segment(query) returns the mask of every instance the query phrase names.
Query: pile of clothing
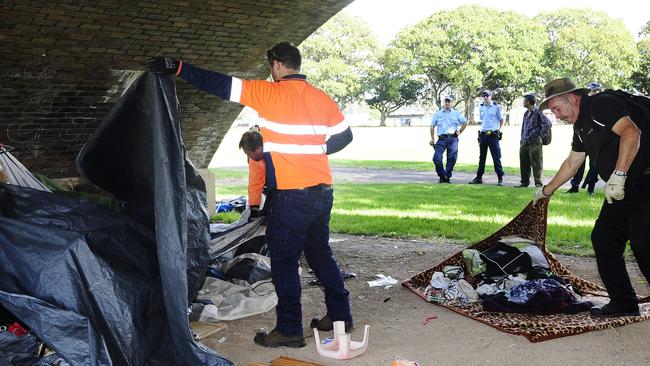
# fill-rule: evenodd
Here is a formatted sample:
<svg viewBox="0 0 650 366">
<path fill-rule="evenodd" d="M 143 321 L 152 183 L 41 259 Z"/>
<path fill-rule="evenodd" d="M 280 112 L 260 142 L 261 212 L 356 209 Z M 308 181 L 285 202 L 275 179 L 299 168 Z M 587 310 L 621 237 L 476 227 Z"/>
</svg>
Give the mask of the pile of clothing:
<svg viewBox="0 0 650 366">
<path fill-rule="evenodd" d="M 483 251 L 472 249 L 463 250 L 463 266 L 445 266 L 441 272 L 434 272 L 425 291 L 428 301 L 446 305 L 462 306 L 479 301 L 484 310 L 495 312 L 512 312 L 534 314 L 575 313 L 588 310 L 594 305 L 590 302 L 582 300 L 569 283 L 551 271 L 547 260 L 542 251 L 534 241 L 516 236 L 501 237 L 496 245 Z"/>
</svg>

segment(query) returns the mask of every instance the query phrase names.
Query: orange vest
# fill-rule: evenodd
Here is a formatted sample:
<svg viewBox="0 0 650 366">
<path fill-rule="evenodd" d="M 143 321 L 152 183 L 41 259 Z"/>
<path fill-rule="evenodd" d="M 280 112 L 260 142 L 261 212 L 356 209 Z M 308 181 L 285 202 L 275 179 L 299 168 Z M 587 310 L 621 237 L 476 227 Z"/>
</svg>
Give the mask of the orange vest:
<svg viewBox="0 0 650 366">
<path fill-rule="evenodd" d="M 332 177 L 326 152 L 326 137 L 345 131 L 348 125 L 335 102 L 325 92 L 307 83 L 303 76 L 293 75 L 274 82 L 259 80 L 244 80 L 233 78 L 233 92 L 230 100 L 249 106 L 257 111 L 261 119 L 260 123 L 264 152 L 271 154 L 278 189 L 298 189 L 323 184 L 332 184 Z"/>
</svg>

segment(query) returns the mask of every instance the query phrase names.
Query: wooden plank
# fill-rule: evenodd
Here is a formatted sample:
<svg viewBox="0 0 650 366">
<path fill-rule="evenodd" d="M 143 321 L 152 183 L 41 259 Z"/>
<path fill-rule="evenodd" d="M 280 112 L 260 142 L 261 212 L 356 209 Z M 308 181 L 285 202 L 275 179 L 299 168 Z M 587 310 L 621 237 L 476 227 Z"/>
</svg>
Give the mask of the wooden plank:
<svg viewBox="0 0 650 366">
<path fill-rule="evenodd" d="M 300 360 L 286 357 L 282 356 L 280 356 L 272 361 L 271 366 L 324 366 L 321 364 L 319 364 Z"/>
</svg>

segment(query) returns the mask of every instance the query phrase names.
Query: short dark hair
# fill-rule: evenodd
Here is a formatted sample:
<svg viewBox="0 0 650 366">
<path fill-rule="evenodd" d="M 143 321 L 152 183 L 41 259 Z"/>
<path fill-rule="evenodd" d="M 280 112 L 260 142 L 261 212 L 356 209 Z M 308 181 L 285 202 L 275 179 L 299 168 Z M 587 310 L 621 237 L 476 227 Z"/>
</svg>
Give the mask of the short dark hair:
<svg viewBox="0 0 650 366">
<path fill-rule="evenodd" d="M 257 148 L 263 146 L 262 136 L 260 132 L 256 131 L 246 131 L 242 136 L 239 143 L 239 148 L 245 151 L 253 151 Z"/>
<path fill-rule="evenodd" d="M 524 94 L 524 99 L 528 101 L 530 104 L 535 105 L 536 103 L 536 98 L 534 94 L 526 94 L 525 96 Z"/>
<path fill-rule="evenodd" d="M 267 59 L 270 65 L 275 61 L 283 63 L 286 67 L 294 70 L 299 71 L 301 66 L 301 55 L 299 49 L 290 43 L 288 42 L 282 42 L 277 44 L 267 51 Z"/>
</svg>

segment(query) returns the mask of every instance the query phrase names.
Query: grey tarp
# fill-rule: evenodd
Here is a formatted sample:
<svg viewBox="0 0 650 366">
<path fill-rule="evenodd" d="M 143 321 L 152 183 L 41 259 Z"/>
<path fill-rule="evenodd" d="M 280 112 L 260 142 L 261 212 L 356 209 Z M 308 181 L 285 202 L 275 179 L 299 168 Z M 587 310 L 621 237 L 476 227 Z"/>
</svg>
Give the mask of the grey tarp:
<svg viewBox="0 0 650 366">
<path fill-rule="evenodd" d="M 179 113 L 172 76 L 161 77 L 146 73 L 133 83 L 81 151 L 77 160 L 79 171 L 93 183 L 123 201 L 126 214 L 121 215 L 87 201 L 0 183 L 0 303 L 17 317 L 64 359 L 74 365 L 231 365 L 230 361 L 194 341 L 190 331 L 187 316 L 188 305 L 202 284 L 208 260 L 209 226 L 203 181 L 185 155 L 181 137 Z"/>
</svg>

